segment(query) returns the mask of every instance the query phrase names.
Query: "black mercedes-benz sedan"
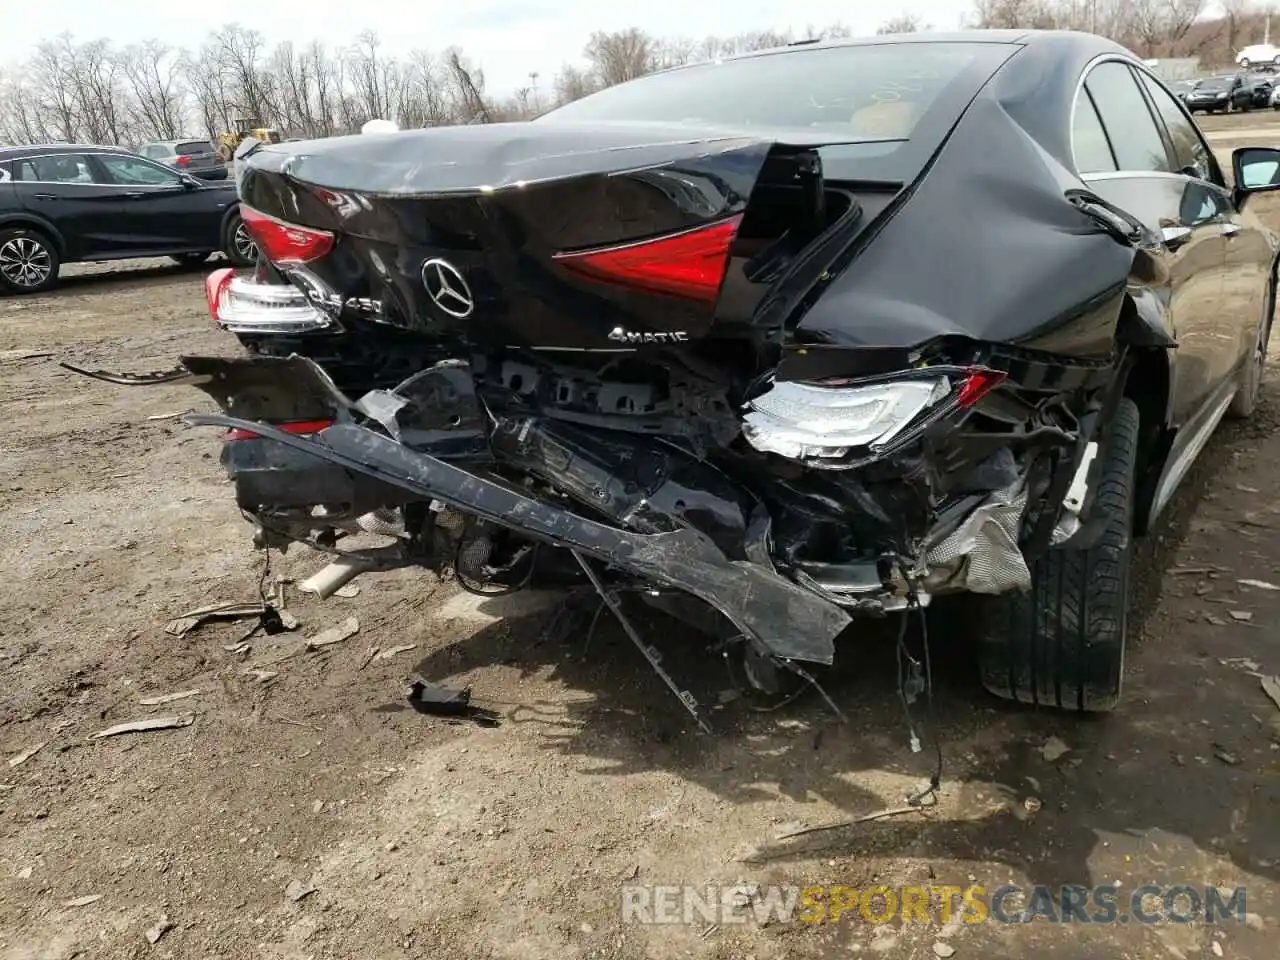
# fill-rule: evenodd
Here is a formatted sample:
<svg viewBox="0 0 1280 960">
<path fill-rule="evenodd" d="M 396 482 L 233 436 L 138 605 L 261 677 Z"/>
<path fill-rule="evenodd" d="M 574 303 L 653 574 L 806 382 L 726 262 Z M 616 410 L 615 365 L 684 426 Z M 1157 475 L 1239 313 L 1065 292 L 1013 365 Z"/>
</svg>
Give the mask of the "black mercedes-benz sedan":
<svg viewBox="0 0 1280 960">
<path fill-rule="evenodd" d="M 905 620 L 947 592 L 982 596 L 981 677 L 1000 696 L 1078 711 L 1109 711 L 1121 697 L 1133 541 L 1161 511 L 1224 415 L 1250 416 L 1257 402 L 1275 304 L 1278 239 L 1253 213 L 1253 194 L 1280 189 L 1280 149 L 1241 148 L 1225 171 L 1179 99 L 1125 48 L 1085 33 L 990 31 L 805 44 L 673 69 L 594 93 L 529 123 L 464 126 L 311 142 L 243 145 L 238 158 L 243 217 L 280 284 L 218 271 L 205 286 L 213 317 L 244 340 L 250 357 L 187 357 L 174 375 L 209 393 L 226 412 L 190 420 L 225 429 L 224 461 L 260 546 L 298 541 L 331 546 L 348 533 L 380 530 L 392 543 L 360 561 L 452 571 L 469 590 L 510 592 L 558 562 L 637 636 L 618 597 L 625 594 L 710 627 L 752 686 L 769 691 L 871 638 L 859 618 L 897 617 L 903 704 L 929 684 L 928 633 L 908 646 Z"/>
<path fill-rule="evenodd" d="M 241 220 L 234 183 L 208 183 L 117 147 L 58 144 L 0 148 L 0 292 L 31 293 L 51 289 L 57 282 L 60 266 L 67 262 L 167 256 L 183 263 L 199 263 L 220 250 L 238 267 L 254 263 L 257 251 Z"/>
</svg>

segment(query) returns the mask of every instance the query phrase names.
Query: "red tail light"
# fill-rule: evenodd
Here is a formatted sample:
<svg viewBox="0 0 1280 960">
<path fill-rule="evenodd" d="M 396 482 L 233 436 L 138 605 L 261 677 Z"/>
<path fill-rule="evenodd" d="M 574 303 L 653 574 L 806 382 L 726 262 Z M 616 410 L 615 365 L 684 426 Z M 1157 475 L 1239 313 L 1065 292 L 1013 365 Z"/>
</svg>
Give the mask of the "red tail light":
<svg viewBox="0 0 1280 960">
<path fill-rule="evenodd" d="M 270 425 L 277 429 L 290 434 L 303 435 L 315 434 L 333 425 L 333 421 L 327 420 L 311 420 L 309 421 L 298 421 L 275 424 Z M 261 436 L 248 429 L 230 429 L 224 437 L 225 442 L 239 441 L 259 438 Z"/>
<path fill-rule="evenodd" d="M 335 242 L 334 235 L 330 232 L 283 222 L 241 204 L 240 212 L 247 229 L 269 261 L 276 264 L 304 264 L 321 258 L 332 250 Z"/>
<path fill-rule="evenodd" d="M 178 155 L 175 161 L 176 165 L 180 167 L 189 166 L 192 162 L 192 157 L 185 155 Z"/>
<path fill-rule="evenodd" d="M 556 254 L 553 259 L 566 269 L 583 277 L 632 289 L 673 296 L 705 303 L 715 303 L 726 271 L 731 246 L 742 218 L 738 215 L 701 228 L 662 238 L 588 251 Z"/>
<path fill-rule="evenodd" d="M 1007 378 L 1007 374 L 1000 371 L 974 368 L 967 371 L 965 378 L 960 388 L 956 401 L 958 406 L 966 409 L 971 407 Z"/>
<path fill-rule="evenodd" d="M 219 307 L 223 295 L 234 278 L 236 271 L 232 268 L 221 268 L 208 275 L 205 281 L 205 295 L 211 317 L 216 322 L 220 320 Z"/>
</svg>

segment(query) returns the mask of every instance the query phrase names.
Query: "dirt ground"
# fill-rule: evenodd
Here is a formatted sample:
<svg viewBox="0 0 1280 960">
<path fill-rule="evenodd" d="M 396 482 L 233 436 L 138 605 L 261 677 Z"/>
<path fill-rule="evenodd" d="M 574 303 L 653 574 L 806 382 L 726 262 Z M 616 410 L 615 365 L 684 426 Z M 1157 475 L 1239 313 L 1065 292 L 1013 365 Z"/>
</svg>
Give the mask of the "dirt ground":
<svg viewBox="0 0 1280 960">
<path fill-rule="evenodd" d="M 184 387 L 126 388 L 83 380 L 56 367 L 59 360 L 132 371 L 168 368 L 179 353 L 236 349 L 206 318 L 199 272 L 149 262 L 77 268 L 53 296 L 0 300 L 0 564 L 7 582 L 0 609 L 0 861 L 0 958 L 149 957 L 185 958 L 619 957 L 758 958 L 852 956 L 955 957 L 1273 957 L 1280 920 L 1280 724 L 1256 674 L 1280 673 L 1280 592 L 1240 584 L 1240 579 L 1279 582 L 1280 376 L 1253 421 L 1221 429 L 1157 530 L 1140 544 L 1126 700 L 1114 716 L 1082 720 L 1008 706 L 978 687 L 963 615 L 939 606 L 932 618 L 937 723 L 945 763 L 939 802 L 924 812 L 779 842 L 786 825 L 827 823 L 899 805 L 933 772 L 933 752 L 911 753 L 895 691 L 892 649 L 878 630 L 849 638 L 827 688 L 850 717 L 841 726 L 816 698 L 763 714 L 737 699 L 712 711 L 715 736 L 700 735 L 617 629 L 548 640 L 546 598 L 481 603 L 409 572 L 364 576 L 356 598 L 289 602 L 302 629 L 233 652 L 246 624 L 207 625 L 179 639 L 164 632 L 167 620 L 203 603 L 255 599 L 263 568 L 217 461 L 218 436 L 162 416 L 209 406 Z M 1097 884 L 1247 887 L 1247 922 L 1092 925 L 782 924 L 640 926 L 621 922 L 620 885 L 735 882 L 766 884 Z M 500 714 L 497 727 L 447 723 L 408 708 L 403 691 L 412 674 L 473 687 L 476 702 Z M 706 703 L 729 685 L 698 639 L 667 623 L 660 642 L 669 663 Z M 266 684 L 247 672 L 353 615 L 360 633 L 334 646 L 279 661 Z M 1264 141 L 1270 115 L 1209 120 L 1217 148 Z M 123 721 L 193 713 L 188 727 L 95 740 L 89 734 Z M 302 578 L 324 565 L 316 554 L 273 555 L 271 573 Z M 139 699 L 192 690 L 199 695 L 152 708 Z M 164 916 L 171 925 L 154 945 L 145 935 Z M 413 648 L 369 661 L 370 649 Z"/>
</svg>

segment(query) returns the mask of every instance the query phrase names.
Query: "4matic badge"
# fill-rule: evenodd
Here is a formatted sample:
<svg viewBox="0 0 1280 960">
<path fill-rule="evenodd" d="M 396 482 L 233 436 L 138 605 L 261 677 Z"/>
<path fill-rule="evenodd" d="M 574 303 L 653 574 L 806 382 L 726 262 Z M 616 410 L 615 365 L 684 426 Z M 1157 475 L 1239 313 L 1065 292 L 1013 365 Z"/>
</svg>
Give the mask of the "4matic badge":
<svg viewBox="0 0 1280 960">
<path fill-rule="evenodd" d="M 687 331 L 657 332 L 640 332 L 628 331 L 620 327 L 615 327 L 607 336 L 612 341 L 629 344 L 664 344 L 686 342 L 690 339 Z"/>
</svg>

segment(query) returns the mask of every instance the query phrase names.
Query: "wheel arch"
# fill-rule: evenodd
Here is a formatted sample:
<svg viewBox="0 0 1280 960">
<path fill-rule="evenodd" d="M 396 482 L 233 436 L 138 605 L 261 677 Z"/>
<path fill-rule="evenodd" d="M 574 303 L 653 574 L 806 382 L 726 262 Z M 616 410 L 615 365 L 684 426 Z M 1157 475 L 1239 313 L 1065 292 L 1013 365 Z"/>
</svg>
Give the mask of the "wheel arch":
<svg viewBox="0 0 1280 960">
<path fill-rule="evenodd" d="M 1172 440 L 1173 380 L 1170 351 L 1177 344 L 1168 335 L 1160 317 L 1158 329 L 1154 324 L 1156 320 L 1133 299 L 1126 296 L 1118 329 L 1118 340 L 1124 344 L 1132 361 L 1123 387 L 1124 395 L 1133 401 L 1139 412 L 1140 426 L 1134 512 L 1134 529 L 1139 535 L 1147 532 L 1156 489 Z"/>
<path fill-rule="evenodd" d="M 226 240 L 229 226 L 233 218 L 241 215 L 241 203 L 238 201 L 229 206 L 223 214 L 221 223 L 220 232 L 223 240 Z"/>
<path fill-rule="evenodd" d="M 25 227 L 37 230 L 49 238 L 53 244 L 60 259 L 64 257 L 66 252 L 66 242 L 59 230 L 49 221 L 37 215 L 23 212 L 0 214 L 0 229 L 19 227 Z"/>
</svg>

